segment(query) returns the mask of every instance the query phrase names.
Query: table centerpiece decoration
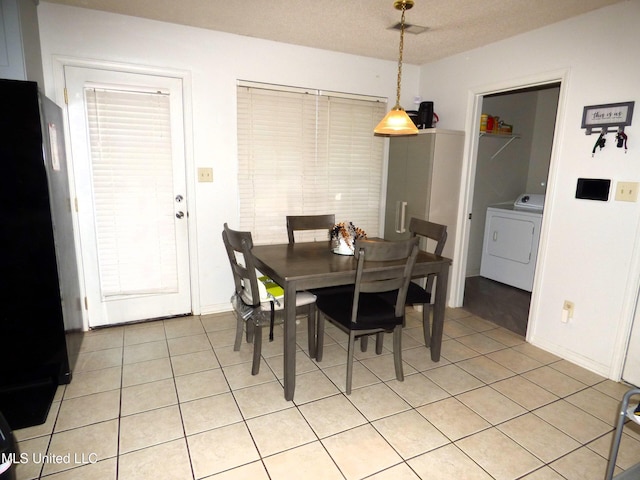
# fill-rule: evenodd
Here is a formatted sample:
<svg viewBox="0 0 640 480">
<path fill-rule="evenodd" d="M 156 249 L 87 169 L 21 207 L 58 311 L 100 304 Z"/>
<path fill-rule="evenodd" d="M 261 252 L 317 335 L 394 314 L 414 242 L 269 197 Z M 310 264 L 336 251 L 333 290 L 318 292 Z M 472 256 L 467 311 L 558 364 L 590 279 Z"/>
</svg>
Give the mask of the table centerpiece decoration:
<svg viewBox="0 0 640 480">
<path fill-rule="evenodd" d="M 333 253 L 341 255 L 354 255 L 356 241 L 360 238 L 367 238 L 366 232 L 362 229 L 356 226 L 351 222 L 341 222 L 334 225 L 330 232 L 331 238 L 331 248 Z"/>
</svg>

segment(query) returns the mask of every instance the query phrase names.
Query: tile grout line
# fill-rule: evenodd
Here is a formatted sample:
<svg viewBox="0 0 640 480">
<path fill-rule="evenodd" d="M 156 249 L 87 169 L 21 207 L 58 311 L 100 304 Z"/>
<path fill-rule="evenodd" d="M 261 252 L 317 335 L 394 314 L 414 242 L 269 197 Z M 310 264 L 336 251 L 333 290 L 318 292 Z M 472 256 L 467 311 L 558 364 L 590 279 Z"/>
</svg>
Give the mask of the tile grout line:
<svg viewBox="0 0 640 480">
<path fill-rule="evenodd" d="M 608 435 L 616 428 L 613 425 L 607 432 L 603 433 L 584 443 L 576 438 L 569 436 L 578 443 L 578 446 L 559 457 L 548 463 L 538 457 L 517 441 L 504 433 L 498 427 L 512 420 L 531 413 L 544 422 L 554 428 L 556 427 L 543 418 L 537 416 L 535 412 L 549 405 L 563 401 L 568 403 L 575 408 L 599 421 L 604 421 L 592 413 L 579 406 L 567 401 L 567 398 L 582 392 L 593 390 L 614 400 L 618 400 L 611 394 L 594 387 L 605 384 L 607 380 L 603 379 L 595 383 L 586 383 L 570 374 L 557 368 L 563 360 L 559 359 L 541 362 L 538 360 L 514 349 L 514 345 L 509 345 L 501 344 L 505 347 L 495 351 L 485 353 L 477 352 L 475 356 L 451 362 L 446 365 L 454 365 L 474 378 L 478 379 L 482 385 L 456 394 L 452 394 L 445 389 L 442 389 L 449 395 L 445 398 L 452 398 L 457 399 L 457 396 L 466 393 L 482 388 L 486 386 L 523 408 L 525 412 L 495 424 L 489 422 L 489 426 L 479 431 L 453 441 L 444 432 L 440 430 L 418 411 L 419 408 L 445 399 L 430 402 L 419 407 L 415 407 L 398 392 L 393 389 L 387 382 L 379 377 L 374 371 L 369 369 L 362 361 L 369 358 L 360 359 L 356 359 L 357 363 L 361 365 L 375 376 L 378 380 L 375 385 L 381 384 L 385 386 L 408 405 L 407 411 L 414 411 L 423 417 L 439 432 L 450 442 L 445 445 L 453 445 L 473 461 L 474 464 L 481 468 L 483 467 L 474 461 L 466 452 L 456 446 L 456 442 L 473 435 L 478 432 L 494 428 L 501 432 L 509 438 L 518 446 L 542 462 L 541 466 L 527 473 L 526 475 L 546 467 L 550 468 L 559 475 L 562 475 L 552 467 L 551 464 L 583 448 L 595 453 L 598 457 L 605 459 L 598 450 L 591 450 L 590 445 Z M 493 360 L 489 355 L 498 351 L 505 351 L 508 350 L 513 350 L 533 360 L 542 363 L 538 367 L 518 373 L 511 371 L 514 375 L 496 380 L 485 381 L 477 377 L 472 373 L 463 369 L 459 364 L 463 362 L 477 358 L 485 358 L 492 361 L 501 366 L 510 370 L 507 366 Z M 556 397 L 553 401 L 537 407 L 530 409 L 512 399 L 495 388 L 495 384 L 501 381 L 518 377 L 523 378 Z M 299 415 L 303 418 L 306 424 L 314 434 L 315 440 L 291 448 L 292 449 L 318 441 L 322 445 L 325 452 L 344 477 L 345 475 L 324 445 L 323 441 L 311 426 L 308 419 L 304 415 L 300 407 L 332 396 L 341 396 L 346 398 L 350 403 L 366 420 L 366 424 L 375 429 L 375 430 L 402 460 L 397 464 L 386 467 L 380 471 L 385 471 L 403 463 L 418 475 L 411 467 L 408 463 L 411 459 L 416 458 L 426 453 L 425 451 L 413 457 L 405 459 L 400 453 L 381 432 L 378 431 L 372 421 L 341 391 L 339 386 L 329 377 L 324 368 L 320 367 L 313 359 L 309 359 L 318 367 L 318 369 L 329 382 L 337 388 L 338 392 L 333 395 L 316 399 L 300 404 L 293 402 L 292 408 L 295 406 Z M 546 386 L 534 382 L 523 375 L 523 374 L 547 367 L 578 382 L 584 386 L 575 391 L 561 396 L 546 388 Z M 255 447 L 259 455 L 261 463 L 269 476 L 264 459 L 285 452 L 278 452 L 272 455 L 265 457 L 260 453 L 253 435 L 248 425 L 244 414 L 241 409 L 234 391 L 252 387 L 249 386 L 233 389 L 230 384 L 215 347 L 214 347 L 203 323 L 201 316 L 197 316 L 200 324 L 208 340 L 209 346 L 225 379 L 229 393 L 231 393 L 234 403 L 240 414 L 245 427 L 251 436 Z M 120 442 L 123 399 L 125 362 L 124 364 L 126 330 L 122 331 L 122 348 L 120 368 L 120 383 L 119 394 L 117 439 L 116 458 L 116 474 L 119 474 L 121 453 L 120 450 L 121 446 Z M 175 370 L 171 358 L 178 355 L 171 355 L 169 348 L 169 343 L 170 339 L 165 328 L 165 343 L 167 350 L 169 364 L 171 371 L 173 386 L 176 394 L 178 410 L 180 415 L 183 437 L 186 443 L 188 458 L 193 478 L 195 478 L 195 474 L 189 446 L 184 417 L 182 411 L 182 402 L 179 397 L 177 387 Z M 68 401 L 66 387 L 65 385 L 61 395 L 60 404 L 48 439 L 47 451 L 50 449 L 55 431 L 55 427 L 58 421 L 64 401 Z M 471 335 L 480 334 L 496 342 L 501 343 L 500 341 L 486 334 L 485 332 L 496 331 L 504 327 L 498 327 L 454 337 L 444 337 L 455 341 L 458 338 L 467 337 Z M 424 376 L 430 380 L 424 373 L 442 367 L 438 366 L 426 370 L 422 370 L 407 363 L 411 368 L 417 370 L 409 375 L 419 374 Z M 263 356 L 260 361 L 266 363 L 270 371 L 274 376 L 277 383 L 282 384 L 275 371 Z M 403 348 L 403 352 L 407 350 L 420 348 L 420 345 Z M 343 433 L 358 427 L 353 427 L 346 430 L 331 435 L 326 438 Z M 442 445 L 428 451 L 433 451 L 446 446 Z M 401 412 L 397 412 L 381 418 L 386 418 Z M 40 470 L 40 479 L 44 469 L 43 465 Z M 105 350 L 109 348 L 105 347 L 97 350 Z M 308 358 L 308 353 L 302 349 L 302 350 Z M 158 443 L 158 444 L 167 443 L 167 441 Z M 333 365 L 326 367 L 329 368 L 335 366 Z M 389 355 L 389 351 L 384 353 Z M 82 426 L 73 428 L 80 428 L 86 425 Z M 191 334 L 187 334 L 186 336 L 191 336 Z M 468 348 L 474 348 L 464 345 Z M 102 423 L 102 421 L 93 423 Z M 453 319 L 447 318 L 448 321 Z M 142 343 L 150 343 L 148 342 L 139 342 Z M 236 466 L 231 469 L 239 467 Z"/>
</svg>

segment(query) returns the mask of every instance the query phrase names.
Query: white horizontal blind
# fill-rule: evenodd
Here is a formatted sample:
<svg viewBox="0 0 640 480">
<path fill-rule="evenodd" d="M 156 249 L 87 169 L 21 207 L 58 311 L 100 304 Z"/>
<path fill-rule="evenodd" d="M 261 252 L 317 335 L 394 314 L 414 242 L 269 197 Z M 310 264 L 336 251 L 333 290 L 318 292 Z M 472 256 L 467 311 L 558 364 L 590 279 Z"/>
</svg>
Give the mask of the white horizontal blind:
<svg viewBox="0 0 640 480">
<path fill-rule="evenodd" d="M 357 100 L 326 95 L 316 91 L 276 90 L 240 85 L 238 89 L 238 141 L 239 161 L 240 229 L 250 231 L 256 243 L 282 243 L 287 241 L 285 216 L 291 215 L 336 213 L 336 221 L 351 221 L 372 236 L 378 236 L 382 175 L 383 139 L 373 136 L 373 129 L 386 110 L 384 103 L 370 100 Z M 318 232 L 296 234 L 297 241 L 324 240 L 326 235 L 317 239 Z"/>
<path fill-rule="evenodd" d="M 173 199 L 167 192 L 173 192 L 173 177 L 169 96 L 159 92 L 152 93 L 85 88 L 89 132 L 97 244 L 101 294 L 104 299 L 133 295 L 176 292 L 178 288 Z"/>
<path fill-rule="evenodd" d="M 363 101 L 334 97 L 330 97 L 328 132 L 327 176 L 330 211 L 335 212 L 337 221 L 350 221 L 367 232 L 368 236 L 379 236 L 379 215 L 382 191 L 383 140 L 373 135 L 373 130 L 386 112 L 386 106 L 377 102 Z"/>
</svg>

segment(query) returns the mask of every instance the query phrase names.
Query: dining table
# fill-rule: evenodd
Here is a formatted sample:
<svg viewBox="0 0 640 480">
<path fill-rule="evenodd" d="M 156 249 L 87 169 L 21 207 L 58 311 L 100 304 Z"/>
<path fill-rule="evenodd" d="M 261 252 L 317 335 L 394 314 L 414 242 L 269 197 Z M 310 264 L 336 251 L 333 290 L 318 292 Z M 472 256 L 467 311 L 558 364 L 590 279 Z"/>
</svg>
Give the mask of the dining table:
<svg viewBox="0 0 640 480">
<path fill-rule="evenodd" d="M 296 368 L 296 302 L 288 299 L 294 299 L 298 291 L 343 285 L 354 284 L 357 260 L 353 255 L 340 255 L 332 252 L 329 241 L 259 245 L 254 245 L 252 251 L 257 269 L 277 282 L 284 290 L 284 395 L 286 400 L 292 401 L 294 397 Z M 430 348 L 432 362 L 439 362 L 443 332 L 449 268 L 451 264 L 451 259 L 420 250 L 412 274 L 413 278 L 422 278 L 432 274 L 437 275 L 437 279 L 433 309 L 433 318 Z M 384 274 L 390 270 L 404 268 L 404 262 L 366 262 L 365 271 Z M 309 332 L 310 336 L 316 332 Z"/>
</svg>

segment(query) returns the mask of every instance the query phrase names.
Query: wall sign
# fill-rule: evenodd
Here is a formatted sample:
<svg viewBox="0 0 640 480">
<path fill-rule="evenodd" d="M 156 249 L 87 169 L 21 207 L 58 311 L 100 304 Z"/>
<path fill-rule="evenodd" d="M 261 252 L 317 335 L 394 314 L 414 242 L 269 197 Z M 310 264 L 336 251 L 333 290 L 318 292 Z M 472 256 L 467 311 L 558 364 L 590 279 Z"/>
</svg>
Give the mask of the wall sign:
<svg viewBox="0 0 640 480">
<path fill-rule="evenodd" d="M 584 107 L 582 122 L 582 128 L 586 128 L 586 134 L 590 135 L 593 129 L 600 129 L 600 131 L 606 133 L 609 127 L 618 127 L 618 131 L 624 131 L 624 127 L 631 125 L 634 106 L 635 101 L 627 102 L 587 106 Z"/>
</svg>

